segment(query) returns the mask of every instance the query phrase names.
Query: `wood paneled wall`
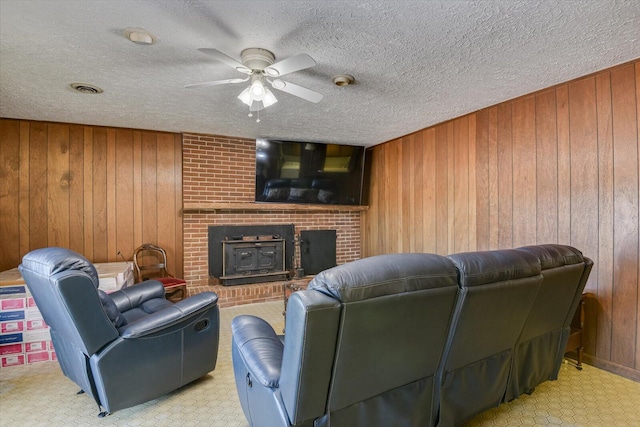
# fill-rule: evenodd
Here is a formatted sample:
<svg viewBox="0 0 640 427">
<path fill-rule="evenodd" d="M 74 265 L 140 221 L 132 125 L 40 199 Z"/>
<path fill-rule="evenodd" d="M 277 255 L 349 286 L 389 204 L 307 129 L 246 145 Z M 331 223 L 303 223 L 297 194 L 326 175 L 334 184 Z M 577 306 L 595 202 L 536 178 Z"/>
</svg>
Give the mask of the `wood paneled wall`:
<svg viewBox="0 0 640 427">
<path fill-rule="evenodd" d="M 133 250 L 142 243 L 156 243 L 167 250 L 169 269 L 180 277 L 183 273 L 182 178 L 182 140 L 179 134 L 43 122 L 0 119 L 0 271 L 16 267 L 24 254 L 36 248 L 58 246 L 69 248 L 84 255 L 93 262 L 111 262 L 125 259 L 131 259 Z"/>
<path fill-rule="evenodd" d="M 362 214 L 363 255 L 419 251 L 447 254 L 456 252 L 516 247 L 529 244 L 560 243 L 577 247 L 595 262 L 586 290 L 593 295 L 587 304 L 586 351 L 592 363 L 640 380 L 639 187 L 640 60 L 497 105 L 374 147 L 369 154 L 373 156 L 369 211 Z"/>
</svg>

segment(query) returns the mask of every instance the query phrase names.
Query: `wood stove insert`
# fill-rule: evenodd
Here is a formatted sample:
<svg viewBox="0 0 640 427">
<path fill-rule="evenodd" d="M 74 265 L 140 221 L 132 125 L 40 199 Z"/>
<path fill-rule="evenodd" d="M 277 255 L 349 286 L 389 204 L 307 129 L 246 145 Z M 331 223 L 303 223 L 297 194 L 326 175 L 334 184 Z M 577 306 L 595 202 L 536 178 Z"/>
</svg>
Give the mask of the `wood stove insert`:
<svg viewBox="0 0 640 427">
<path fill-rule="evenodd" d="M 208 250 L 209 272 L 210 276 L 219 280 L 220 284 L 228 286 L 275 281 L 286 280 L 293 275 L 294 261 L 294 224 L 275 224 L 273 225 L 231 225 L 209 226 Z"/>
<path fill-rule="evenodd" d="M 267 280 L 286 280 L 288 273 L 285 268 L 285 240 L 276 236 L 245 236 L 240 239 L 222 241 L 223 267 L 222 275 L 219 279 L 223 285 L 255 283 Z"/>
</svg>

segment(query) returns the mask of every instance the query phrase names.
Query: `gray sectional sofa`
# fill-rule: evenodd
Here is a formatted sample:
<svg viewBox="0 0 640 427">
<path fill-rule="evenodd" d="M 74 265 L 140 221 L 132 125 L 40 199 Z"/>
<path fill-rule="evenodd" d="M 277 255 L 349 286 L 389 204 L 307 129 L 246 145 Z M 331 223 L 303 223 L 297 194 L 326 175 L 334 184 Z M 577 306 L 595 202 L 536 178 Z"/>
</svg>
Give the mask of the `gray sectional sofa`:
<svg viewBox="0 0 640 427">
<path fill-rule="evenodd" d="M 327 270 L 317 275 L 306 290 L 295 293 L 289 298 L 286 315 L 286 336 L 280 336 L 262 319 L 252 316 L 238 316 L 232 323 L 232 353 L 238 396 L 251 426 L 456 426 L 475 415 L 533 390 L 540 382 L 557 379 L 570 329 L 569 324 L 590 273 L 592 262 L 575 248 L 559 245 L 540 245 L 516 249 L 455 254 L 447 257 L 431 254 L 391 254 L 366 258 Z"/>
</svg>

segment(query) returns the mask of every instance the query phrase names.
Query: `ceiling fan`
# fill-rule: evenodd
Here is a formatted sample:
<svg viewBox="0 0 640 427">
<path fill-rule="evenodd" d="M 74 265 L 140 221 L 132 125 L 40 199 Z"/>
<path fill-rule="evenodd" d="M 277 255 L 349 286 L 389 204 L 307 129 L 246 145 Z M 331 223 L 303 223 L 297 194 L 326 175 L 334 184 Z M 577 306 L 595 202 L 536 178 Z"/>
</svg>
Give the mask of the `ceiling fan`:
<svg viewBox="0 0 640 427">
<path fill-rule="evenodd" d="M 300 54 L 275 63 L 275 57 L 273 53 L 265 49 L 259 48 L 252 48 L 244 49 L 241 53 L 241 63 L 214 48 L 199 48 L 198 50 L 248 76 L 244 78 L 234 78 L 186 85 L 185 88 L 190 88 L 242 83 L 250 81 L 250 85 L 242 91 L 238 97 L 242 102 L 249 106 L 249 117 L 253 116 L 252 112 L 257 112 L 276 103 L 277 99 L 269 89 L 268 85 L 275 89 L 298 97 L 310 102 L 317 103 L 322 100 L 323 95 L 314 91 L 280 79 L 281 76 L 315 66 L 316 62 L 308 54 Z"/>
</svg>

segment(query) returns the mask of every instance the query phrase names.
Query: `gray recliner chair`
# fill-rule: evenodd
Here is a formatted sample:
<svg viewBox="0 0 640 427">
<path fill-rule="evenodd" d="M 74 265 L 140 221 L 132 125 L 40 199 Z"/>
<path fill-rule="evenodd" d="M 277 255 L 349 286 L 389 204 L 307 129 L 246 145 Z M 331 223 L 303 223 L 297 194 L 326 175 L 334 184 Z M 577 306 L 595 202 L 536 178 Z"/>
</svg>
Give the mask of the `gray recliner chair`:
<svg viewBox="0 0 640 427">
<path fill-rule="evenodd" d="M 154 399 L 181 387 L 203 376 L 215 368 L 218 349 L 219 321 L 218 296 L 212 292 L 201 293 L 176 303 L 165 300 L 163 284 L 152 280 L 108 294 L 98 289 L 98 276 L 92 263 L 82 256 L 68 249 L 51 247 L 35 250 L 25 255 L 19 269 L 48 327 L 62 372 L 94 399 L 103 411 L 100 416 Z"/>
</svg>

